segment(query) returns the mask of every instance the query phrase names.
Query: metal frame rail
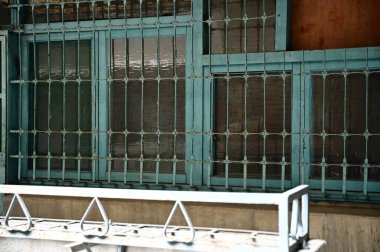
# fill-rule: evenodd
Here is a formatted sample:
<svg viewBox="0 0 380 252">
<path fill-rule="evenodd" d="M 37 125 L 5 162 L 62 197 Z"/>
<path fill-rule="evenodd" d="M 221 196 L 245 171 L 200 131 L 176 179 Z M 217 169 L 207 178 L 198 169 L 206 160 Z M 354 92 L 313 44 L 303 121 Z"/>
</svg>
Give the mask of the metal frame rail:
<svg viewBox="0 0 380 252">
<path fill-rule="evenodd" d="M 282 251 L 297 251 L 308 238 L 309 228 L 309 213 L 308 209 L 309 201 L 308 193 L 310 188 L 306 185 L 302 185 L 282 193 L 240 193 L 218 192 L 180 191 L 154 191 L 122 189 L 63 187 L 0 185 L 0 194 L 12 194 L 13 198 L 5 216 L 0 218 L 0 237 L 14 237 L 59 240 L 103 244 L 110 244 L 128 246 L 149 246 L 163 248 L 194 250 L 208 250 L 220 246 L 230 248 L 230 242 L 235 241 L 235 245 L 241 247 L 260 250 L 255 242 L 257 236 L 269 237 L 271 250 L 276 248 Z M 279 232 L 275 233 L 234 230 L 211 229 L 194 227 L 184 205 L 185 202 L 192 202 L 213 203 L 278 205 L 278 220 Z M 101 198 L 108 199 L 115 199 L 157 201 L 164 201 L 175 202 L 173 207 L 164 226 L 111 223 L 100 200 Z M 93 198 L 80 221 L 37 219 L 31 217 L 21 195 L 28 195 Z M 189 227 L 179 227 L 169 226 L 177 207 L 182 213 Z M 96 204 L 103 219 L 103 222 L 93 222 L 87 221 L 87 217 Z M 10 217 L 18 201 L 25 217 L 21 218 Z M 139 237 L 143 228 L 148 238 Z M 289 230 L 289 215 L 291 209 L 291 224 Z M 267 244 L 261 244 L 262 247 L 268 248 Z M 128 234 L 136 239 L 129 239 Z M 288 208 L 291 203 L 293 208 Z"/>
</svg>

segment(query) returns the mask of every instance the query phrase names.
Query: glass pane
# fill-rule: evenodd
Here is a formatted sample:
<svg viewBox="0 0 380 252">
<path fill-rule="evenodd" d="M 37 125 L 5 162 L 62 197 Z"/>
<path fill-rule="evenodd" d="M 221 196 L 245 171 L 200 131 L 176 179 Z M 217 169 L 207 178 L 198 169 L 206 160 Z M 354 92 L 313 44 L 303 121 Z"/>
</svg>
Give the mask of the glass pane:
<svg viewBox="0 0 380 252">
<path fill-rule="evenodd" d="M 10 11 L 8 7 L 9 3 L 9 0 L 0 0 L 0 25 L 10 25 Z"/>
<path fill-rule="evenodd" d="M 91 157 L 91 85 L 90 77 L 91 69 L 91 45 L 90 41 L 69 41 L 65 41 L 64 43 L 60 42 L 41 43 L 31 44 L 30 49 L 35 51 L 36 59 L 32 59 L 30 63 L 36 67 L 31 71 L 35 77 L 36 85 L 30 84 L 31 107 L 30 112 L 34 119 L 29 127 L 39 133 L 32 137 L 32 147 L 30 150 L 31 155 L 35 150 L 37 157 L 37 169 L 47 169 L 49 158 L 51 169 L 62 169 L 62 162 L 64 152 L 67 158 L 65 165 L 65 169 L 78 169 L 78 164 L 77 160 L 80 155 L 84 160 L 80 160 L 81 170 L 86 170 L 90 169 L 90 161 L 86 159 Z M 46 54 L 50 50 L 50 57 Z M 82 81 L 78 82 L 79 75 Z M 50 151 L 51 158 L 47 157 Z M 63 45 L 65 54 L 63 58 Z M 66 82 L 62 82 L 64 76 Z M 33 109 L 35 105 L 35 112 Z"/>
<path fill-rule="evenodd" d="M 95 0 L 93 5 L 91 0 L 81 0 L 77 2 L 70 0 L 27 0 L 26 4 L 22 4 L 25 12 L 25 18 L 22 23 L 42 23 L 51 22 L 74 21 L 96 20 L 109 19 L 117 19 L 147 17 L 156 17 L 158 12 L 159 16 L 168 16 L 190 14 L 191 6 L 191 0 L 187 0 L 175 1 L 175 6 L 173 0 L 160 0 L 158 7 L 156 0 L 144 0 L 140 6 L 140 0 L 128 0 L 124 6 L 124 0 L 112 0 L 108 7 L 108 1 L 103 1 Z M 47 2 L 49 6 L 47 9 Z"/>
<path fill-rule="evenodd" d="M 215 91 L 216 95 L 215 114 L 215 129 L 216 167 L 214 175 L 221 176 L 225 174 L 227 156 L 231 163 L 229 166 L 229 177 L 242 177 L 243 173 L 243 163 L 245 155 L 249 163 L 247 167 L 247 173 L 249 177 L 257 177 L 262 175 L 262 165 L 260 164 L 265 154 L 267 163 L 267 178 L 281 178 L 281 163 L 283 156 L 287 162 L 290 162 L 290 136 L 286 136 L 285 138 L 281 135 L 283 131 L 290 132 L 291 114 L 291 105 L 290 101 L 291 87 L 291 79 L 289 75 L 283 80 L 282 76 L 276 73 L 272 73 L 264 80 L 260 74 L 250 75 L 246 83 L 242 75 L 233 75 L 229 82 L 223 76 L 216 76 Z M 286 176 L 290 177 L 290 167 L 286 167 Z M 244 133 L 247 129 L 247 139 L 245 140 Z M 267 134 L 264 140 L 264 132 Z"/>
<path fill-rule="evenodd" d="M 257 0 L 247 1 L 225 0 L 210 0 L 211 14 L 212 23 L 210 32 L 211 34 L 211 54 L 228 53 L 258 52 L 267 51 L 274 51 L 275 39 L 276 5 L 276 0 Z M 263 18 L 264 14 L 266 18 Z"/>
<path fill-rule="evenodd" d="M 111 111 L 112 117 L 111 126 L 114 133 L 111 142 L 112 156 L 120 159 L 128 155 L 128 171 L 135 171 L 140 169 L 140 163 L 137 159 L 143 157 L 144 172 L 155 172 L 156 164 L 154 160 L 158 154 L 161 159 L 170 160 L 166 162 L 160 162 L 160 173 L 171 173 L 174 155 L 178 159 L 185 160 L 185 139 L 184 134 L 174 134 L 175 131 L 183 133 L 185 128 L 185 37 L 163 37 L 159 38 L 129 39 L 112 40 L 113 55 L 112 60 L 112 84 Z M 119 170 L 124 169 L 125 162 L 114 161 L 112 169 Z M 176 164 L 178 173 L 184 173 L 184 161 Z"/>
<path fill-rule="evenodd" d="M 327 166 L 334 164 L 335 169 L 329 168 L 326 171 L 326 178 L 331 179 L 341 179 L 343 172 L 343 168 L 344 158 L 346 158 L 347 167 L 347 178 L 351 180 L 363 180 L 363 169 L 366 157 L 368 160 L 369 166 L 374 168 L 379 166 L 380 162 L 376 157 L 380 154 L 376 145 L 380 144 L 379 143 L 376 135 L 370 135 L 366 142 L 365 133 L 367 129 L 370 134 L 379 134 L 380 114 L 379 115 L 380 101 L 377 96 L 380 95 L 380 87 L 378 84 L 380 80 L 380 73 L 370 73 L 368 80 L 368 87 L 366 84 L 366 75 L 359 73 L 350 73 L 347 77 L 346 82 L 343 73 L 329 73 L 324 83 L 322 76 L 316 76 L 314 80 L 313 91 L 313 133 L 320 136 L 313 137 L 313 164 L 321 163 L 319 167 L 315 167 L 312 177 L 319 177 L 323 156 Z M 370 180 L 376 180 L 380 179 L 380 174 L 368 176 Z M 322 131 L 326 132 L 325 140 L 323 140 Z M 344 140 L 344 132 L 346 132 L 346 139 Z"/>
</svg>

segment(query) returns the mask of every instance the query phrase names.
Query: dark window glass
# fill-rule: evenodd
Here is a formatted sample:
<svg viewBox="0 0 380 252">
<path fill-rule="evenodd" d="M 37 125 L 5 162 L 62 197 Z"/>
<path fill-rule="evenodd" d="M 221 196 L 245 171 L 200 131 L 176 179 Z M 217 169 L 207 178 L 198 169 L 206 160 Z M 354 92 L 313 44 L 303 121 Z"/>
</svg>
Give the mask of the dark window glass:
<svg viewBox="0 0 380 252">
<path fill-rule="evenodd" d="M 156 0 L 144 0 L 141 5 L 139 0 L 128 0 L 124 6 L 124 0 L 112 0 L 108 7 L 108 1 L 100 0 L 95 0 L 93 6 L 91 0 L 80 0 L 78 6 L 75 0 L 51 0 L 47 1 L 43 0 L 28 0 L 26 4 L 23 5 L 26 13 L 24 23 L 32 23 L 61 22 L 63 17 L 63 21 L 76 21 L 110 19 L 118 19 L 144 17 L 156 17 L 158 12 L 159 16 L 168 16 L 188 14 L 190 13 L 191 5 L 191 0 L 186 0 L 176 1 L 174 7 L 173 0 L 161 0 L 158 7 Z"/>
<path fill-rule="evenodd" d="M 291 116 L 291 79 L 288 75 L 284 80 L 281 75 L 272 73 L 265 78 L 258 74 L 250 75 L 246 82 L 243 76 L 232 76 L 228 84 L 225 76 L 218 76 L 215 83 L 216 97 L 215 128 L 216 134 L 214 135 L 216 152 L 216 162 L 214 175 L 224 176 L 226 171 L 227 155 L 229 162 L 228 173 L 229 177 L 243 177 L 243 163 L 245 154 L 248 162 L 247 169 L 247 177 L 256 178 L 261 178 L 262 174 L 262 165 L 263 157 L 266 156 L 266 178 L 281 178 L 281 171 L 282 167 L 280 163 L 284 157 L 286 162 L 290 162 L 290 153 L 291 149 L 290 136 L 283 138 L 282 131 L 290 132 Z M 290 177 L 290 166 L 286 164 L 286 177 Z M 245 140 L 244 133 L 246 129 L 247 133 L 247 139 Z M 267 134 L 264 140 L 264 131 Z"/>
<path fill-rule="evenodd" d="M 379 150 L 380 142 L 380 101 L 379 97 L 380 93 L 380 73 L 370 73 L 368 79 L 368 85 L 366 85 L 366 78 L 365 74 L 357 73 L 348 73 L 346 83 L 343 73 L 329 73 L 324 83 L 322 76 L 316 76 L 314 80 L 313 91 L 313 133 L 316 134 L 312 137 L 313 143 L 313 163 L 316 164 L 313 168 L 312 177 L 320 178 L 322 170 L 321 168 L 323 156 L 325 158 L 326 168 L 325 174 L 327 179 L 342 179 L 344 158 L 346 158 L 347 168 L 347 179 L 354 180 L 363 180 L 365 158 L 367 158 L 369 167 L 368 174 L 370 180 L 380 180 L 380 154 Z M 371 134 L 366 142 L 365 133 L 367 130 Z M 325 140 L 323 140 L 322 131 L 326 132 Z M 344 132 L 346 132 L 346 139 L 344 142 Z"/>
<path fill-rule="evenodd" d="M 91 147 L 91 70 L 91 43 L 88 41 L 81 41 L 78 45 L 78 41 L 65 41 L 64 43 L 60 42 L 41 43 L 31 44 L 30 48 L 32 52 L 35 50 L 36 59 L 30 62 L 31 66 L 36 65 L 31 74 L 35 76 L 36 84 L 30 83 L 30 114 L 34 120 L 30 120 L 30 130 L 36 130 L 36 134 L 31 133 L 29 137 L 30 141 L 29 151 L 31 156 L 35 150 L 37 157 L 36 162 L 37 168 L 45 170 L 48 166 L 48 157 L 49 151 L 51 156 L 50 161 L 50 165 L 51 169 L 63 169 L 63 159 L 64 152 L 66 157 L 65 162 L 65 169 L 77 169 L 86 170 L 90 169 Z M 47 53 L 50 49 L 50 59 Z M 61 81 L 65 78 L 66 82 Z M 79 77 L 82 80 L 78 82 Z"/>
<path fill-rule="evenodd" d="M 227 0 L 210 0 L 211 14 L 212 23 L 210 32 L 211 34 L 211 47 L 210 49 L 212 54 L 225 53 L 261 52 L 264 51 L 274 51 L 275 39 L 276 4 L 276 0 L 255 0 L 249 1 Z M 243 20 L 246 15 L 246 22 Z M 266 17 L 264 20 L 264 12 Z"/>
<path fill-rule="evenodd" d="M 123 159 L 127 154 L 128 160 L 128 171 L 141 169 L 139 158 L 143 158 L 144 171 L 149 172 L 155 171 L 156 167 L 155 159 L 159 156 L 161 160 L 159 164 L 160 173 L 173 173 L 173 156 L 182 161 L 176 163 L 177 173 L 184 173 L 185 144 L 185 37 L 164 37 L 162 38 L 141 38 L 125 40 L 113 40 L 112 45 L 113 50 L 112 59 L 112 76 L 113 80 L 111 86 L 112 97 L 111 106 L 112 120 L 111 124 L 112 130 L 111 149 L 113 157 L 120 159 L 113 162 L 113 169 L 124 169 L 125 164 Z M 174 132 L 179 132 L 176 136 Z"/>
<path fill-rule="evenodd" d="M 9 1 L 7 0 L 1 0 L 0 3 L 0 26 L 6 25 L 10 25 L 10 12 L 8 7 L 9 3 Z"/>
</svg>

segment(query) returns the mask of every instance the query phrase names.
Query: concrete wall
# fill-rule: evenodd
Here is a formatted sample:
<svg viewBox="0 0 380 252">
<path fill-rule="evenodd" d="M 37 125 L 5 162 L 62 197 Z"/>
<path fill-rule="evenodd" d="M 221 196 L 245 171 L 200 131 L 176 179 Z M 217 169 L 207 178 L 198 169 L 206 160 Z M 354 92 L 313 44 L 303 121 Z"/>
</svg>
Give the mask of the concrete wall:
<svg viewBox="0 0 380 252">
<path fill-rule="evenodd" d="M 343 252 L 380 251 L 380 204 L 354 204 L 321 202 L 311 204 L 310 237 L 323 239 L 327 241 L 326 251 Z M 275 207 L 259 206 L 251 207 L 240 205 L 229 205 L 185 204 L 194 225 L 198 227 L 212 227 L 272 231 L 277 231 L 277 211 Z M 122 222 L 156 224 L 164 224 L 172 206 L 166 202 L 146 202 L 132 201 L 102 200 L 110 219 L 115 222 Z M 25 197 L 25 202 L 33 217 L 75 219 L 79 220 L 84 212 L 90 200 L 86 199 L 68 199 L 49 197 Z M 185 225 L 180 214 L 174 219 L 173 224 Z M 96 213 L 89 218 L 96 219 Z M 8 197 L 5 204 L 9 204 L 10 198 Z"/>
</svg>

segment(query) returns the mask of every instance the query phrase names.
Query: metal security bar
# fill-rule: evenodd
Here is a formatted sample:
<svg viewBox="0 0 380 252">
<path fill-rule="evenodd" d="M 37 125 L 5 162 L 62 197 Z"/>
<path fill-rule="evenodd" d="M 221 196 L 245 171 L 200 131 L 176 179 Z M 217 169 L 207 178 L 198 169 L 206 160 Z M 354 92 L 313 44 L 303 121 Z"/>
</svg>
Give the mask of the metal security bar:
<svg viewBox="0 0 380 252">
<path fill-rule="evenodd" d="M 7 6 L 12 22 L 9 38 L 12 55 L 9 61 L 8 109 L 7 156 L 8 183 L 129 188 L 281 192 L 303 183 L 310 184 L 312 198 L 372 202 L 380 201 L 378 145 L 379 135 L 377 85 L 380 66 L 380 51 L 378 47 L 314 51 L 286 51 L 289 38 L 289 1 L 264 0 L 244 1 L 227 0 L 191 1 L 158 0 L 154 1 L 125 0 L 121 1 L 14 1 Z"/>
<path fill-rule="evenodd" d="M 193 192 L 159 191 L 155 190 L 148 193 L 144 190 L 122 190 L 90 188 L 54 187 L 28 186 L 2 185 L 0 189 L 0 193 L 13 194 L 13 199 L 5 216 L 1 221 L 0 236 L 7 237 L 15 237 L 26 238 L 30 237 L 48 239 L 55 235 L 53 239 L 75 242 L 76 241 L 105 244 L 152 247 L 204 251 L 216 249 L 236 249 L 243 246 L 246 250 L 256 248 L 261 250 L 274 249 L 280 251 L 296 251 L 301 247 L 302 243 L 307 244 L 309 219 L 308 204 L 308 186 L 302 185 L 283 193 L 275 193 L 269 194 L 257 193 Z M 252 237 L 248 239 L 250 232 L 245 231 L 231 230 L 199 229 L 194 227 L 184 205 L 187 202 L 224 203 L 233 204 L 245 204 L 250 205 L 257 204 L 274 205 L 278 206 L 279 233 L 266 233 L 275 237 L 270 243 L 269 239 L 266 244 L 260 242 L 260 234 L 251 233 Z M 136 200 L 163 201 L 175 202 L 164 227 L 144 224 L 139 227 L 132 224 L 111 223 L 99 198 Z M 32 219 L 21 195 L 36 195 L 45 196 L 94 198 L 91 202 L 80 221 L 49 220 L 39 219 Z M 177 227 L 169 226 L 177 208 L 181 210 L 188 227 Z M 101 214 L 102 222 L 88 222 L 87 217 L 95 205 L 98 207 Z M 12 218 L 12 212 L 18 201 L 24 214 L 25 219 Z M 226 244 L 219 238 L 228 237 L 227 232 L 236 240 Z M 292 204 L 292 215 L 291 224 L 289 230 L 289 204 Z M 145 238 L 150 237 L 143 243 L 137 243 Z M 319 248 L 313 249 L 304 246 L 311 251 L 317 251 Z M 79 224 L 81 230 L 76 230 Z M 94 225 L 99 226 L 94 231 Z M 320 247 L 324 242 L 320 241 Z M 263 238 L 265 240 L 265 231 Z"/>
</svg>

